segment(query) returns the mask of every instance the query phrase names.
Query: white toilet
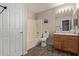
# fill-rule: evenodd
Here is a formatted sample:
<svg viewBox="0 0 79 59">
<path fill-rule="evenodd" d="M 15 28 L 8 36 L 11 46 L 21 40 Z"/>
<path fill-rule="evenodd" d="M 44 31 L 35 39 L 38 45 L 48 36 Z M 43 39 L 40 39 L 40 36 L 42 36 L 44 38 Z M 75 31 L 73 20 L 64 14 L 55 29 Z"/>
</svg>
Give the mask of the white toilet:
<svg viewBox="0 0 79 59">
<path fill-rule="evenodd" d="M 44 34 L 43 32 L 43 35 L 41 39 L 41 45 L 42 47 L 46 47 L 47 45 L 46 41 L 49 36 L 49 32 L 45 32 Z"/>
</svg>

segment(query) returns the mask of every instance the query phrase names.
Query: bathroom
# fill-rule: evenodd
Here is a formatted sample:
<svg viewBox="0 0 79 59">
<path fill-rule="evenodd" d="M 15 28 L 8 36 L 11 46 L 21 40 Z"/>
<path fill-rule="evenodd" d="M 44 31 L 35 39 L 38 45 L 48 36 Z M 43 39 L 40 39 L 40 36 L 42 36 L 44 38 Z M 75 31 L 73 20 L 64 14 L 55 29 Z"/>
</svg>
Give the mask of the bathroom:
<svg viewBox="0 0 79 59">
<path fill-rule="evenodd" d="M 55 44 L 54 40 L 54 36 L 57 35 L 62 35 L 66 36 L 64 35 L 71 36 L 78 36 L 79 34 L 79 19 L 78 21 L 79 15 L 79 9 L 78 8 L 79 4 L 75 3 L 64 3 L 66 4 L 62 3 L 64 4 L 59 4 L 52 8 L 51 6 L 49 9 L 48 9 L 35 14 L 35 16 L 36 28 L 34 30 L 38 31 L 32 34 L 36 34 L 34 35 L 36 36 L 31 38 L 35 38 L 36 41 L 35 42 L 34 41 L 35 45 L 32 44 L 30 48 L 26 50 L 29 51 L 29 50 L 32 51 L 33 50 L 34 52 L 35 49 L 36 48 L 37 52 L 39 50 L 39 53 L 32 54 L 34 53 L 32 52 L 30 52 L 25 55 L 43 55 L 45 54 L 41 53 L 40 52 L 45 52 L 46 55 L 52 55 L 50 56 L 55 55 L 53 56 L 58 55 L 74 55 L 75 53 L 68 51 L 69 54 L 67 54 L 64 52 L 62 52 L 58 51 L 58 54 L 56 53 L 57 51 L 55 53 L 51 52 L 51 50 L 54 51 L 51 49 L 55 49 L 53 48 L 52 48 L 54 44 Z M 29 4 L 31 7 L 31 5 L 34 7 L 34 5 L 38 5 L 41 5 L 39 4 L 35 4 L 33 5 L 33 4 Z M 48 51 L 50 52 L 47 52 L 47 54 L 44 49 L 48 49 L 46 51 Z M 46 35 L 45 32 L 48 32 Z M 31 42 L 33 43 L 33 41 L 28 41 Z M 44 51 L 41 51 L 42 48 Z M 72 47 L 70 50 L 73 49 Z M 46 36 L 44 36 L 45 33 Z M 56 44 L 60 44 L 58 43 L 56 43 Z M 28 45 L 30 44 L 29 42 Z M 47 35 L 47 39 L 46 37 Z M 73 42 L 72 40 L 71 42 Z M 36 47 L 34 46 L 38 46 Z M 60 47 L 59 45 L 58 47 Z M 61 50 L 60 48 L 59 50 Z"/>
<path fill-rule="evenodd" d="M 78 55 L 79 53 L 79 47 L 78 49 L 79 43 L 79 4 L 77 3 L 0 3 L 0 49 L 1 47 L 0 52 L 0 56 L 65 56 Z"/>
</svg>

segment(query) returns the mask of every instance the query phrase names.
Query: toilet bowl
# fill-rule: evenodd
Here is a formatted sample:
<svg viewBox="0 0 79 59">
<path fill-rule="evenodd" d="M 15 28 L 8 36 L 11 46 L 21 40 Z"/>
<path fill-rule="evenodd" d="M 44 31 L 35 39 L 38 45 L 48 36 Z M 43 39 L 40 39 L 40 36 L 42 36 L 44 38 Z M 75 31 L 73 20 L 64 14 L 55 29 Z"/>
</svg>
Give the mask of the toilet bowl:
<svg viewBox="0 0 79 59">
<path fill-rule="evenodd" d="M 46 42 L 49 36 L 49 34 L 48 33 L 44 33 L 41 39 L 41 46 L 43 47 L 47 46 L 47 43 Z"/>
<path fill-rule="evenodd" d="M 47 46 L 46 42 L 47 38 L 41 38 L 41 46 L 43 47 Z"/>
</svg>

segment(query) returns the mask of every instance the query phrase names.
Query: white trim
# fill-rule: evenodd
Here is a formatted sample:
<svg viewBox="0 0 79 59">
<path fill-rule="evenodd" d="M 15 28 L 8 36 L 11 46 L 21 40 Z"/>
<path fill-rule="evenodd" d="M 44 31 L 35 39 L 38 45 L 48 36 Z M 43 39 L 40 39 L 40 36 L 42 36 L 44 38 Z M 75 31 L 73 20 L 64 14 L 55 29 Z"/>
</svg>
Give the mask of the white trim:
<svg viewBox="0 0 79 59">
<path fill-rule="evenodd" d="M 26 51 L 23 55 L 23 56 L 29 52 Z"/>
</svg>

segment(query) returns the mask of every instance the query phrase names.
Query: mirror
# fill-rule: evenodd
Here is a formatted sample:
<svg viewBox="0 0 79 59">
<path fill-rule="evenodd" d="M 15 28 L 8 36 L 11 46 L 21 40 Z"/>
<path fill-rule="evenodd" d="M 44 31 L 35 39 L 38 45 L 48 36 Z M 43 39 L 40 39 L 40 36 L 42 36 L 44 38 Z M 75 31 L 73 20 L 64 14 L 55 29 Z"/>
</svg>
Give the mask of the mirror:
<svg viewBox="0 0 79 59">
<path fill-rule="evenodd" d="M 63 20 L 62 23 L 62 31 L 70 31 L 72 28 L 72 20 Z"/>
<path fill-rule="evenodd" d="M 69 31 L 71 27 L 70 26 L 70 21 L 68 20 L 63 20 L 62 23 L 62 31 Z"/>
<path fill-rule="evenodd" d="M 74 20 L 73 23 L 74 21 L 74 26 L 78 26 L 78 19 L 74 19 Z"/>
</svg>

